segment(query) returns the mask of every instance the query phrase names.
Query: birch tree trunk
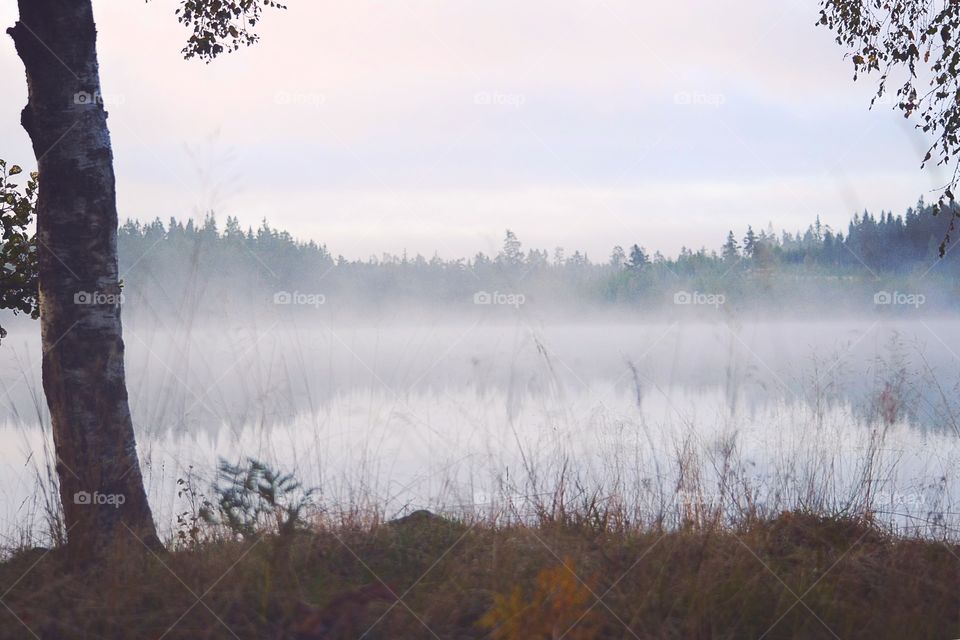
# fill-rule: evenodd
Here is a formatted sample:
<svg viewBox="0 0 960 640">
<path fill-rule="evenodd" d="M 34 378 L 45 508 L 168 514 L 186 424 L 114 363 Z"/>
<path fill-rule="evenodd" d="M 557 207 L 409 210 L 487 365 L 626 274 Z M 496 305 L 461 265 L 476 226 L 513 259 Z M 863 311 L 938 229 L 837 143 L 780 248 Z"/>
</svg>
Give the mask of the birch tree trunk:
<svg viewBox="0 0 960 640">
<path fill-rule="evenodd" d="M 99 556 L 121 543 L 159 545 L 139 466 L 125 382 L 117 255 L 117 215 L 112 150 L 101 94 L 96 51 L 96 30 L 90 0 L 18 0 L 20 19 L 8 32 L 26 69 L 29 99 L 22 113 L 22 125 L 31 138 L 41 180 L 37 206 L 43 386 L 52 423 L 60 491 L 71 554 Z"/>
</svg>

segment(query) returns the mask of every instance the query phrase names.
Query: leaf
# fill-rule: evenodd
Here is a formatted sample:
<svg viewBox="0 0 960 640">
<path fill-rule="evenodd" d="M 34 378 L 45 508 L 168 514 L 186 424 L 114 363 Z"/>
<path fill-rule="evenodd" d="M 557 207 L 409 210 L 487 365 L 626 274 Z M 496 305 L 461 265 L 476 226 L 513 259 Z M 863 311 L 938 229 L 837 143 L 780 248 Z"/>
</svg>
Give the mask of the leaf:
<svg viewBox="0 0 960 640">
<path fill-rule="evenodd" d="M 9 171 L 9 175 L 13 176 L 22 173 L 22 168 L 18 165 L 12 165 Z"/>
</svg>

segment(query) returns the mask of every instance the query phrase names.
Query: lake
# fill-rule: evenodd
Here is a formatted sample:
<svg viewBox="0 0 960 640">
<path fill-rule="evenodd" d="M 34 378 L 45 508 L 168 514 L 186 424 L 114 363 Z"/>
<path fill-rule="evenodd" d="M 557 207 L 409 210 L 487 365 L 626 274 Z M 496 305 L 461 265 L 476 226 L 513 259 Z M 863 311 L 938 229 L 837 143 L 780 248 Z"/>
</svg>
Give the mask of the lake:
<svg viewBox="0 0 960 640">
<path fill-rule="evenodd" d="M 146 480 L 159 527 L 168 533 L 184 503 L 177 497 L 177 479 L 191 477 L 206 493 L 218 461 L 254 457 L 295 473 L 306 486 L 317 487 L 316 502 L 329 511 L 371 509 L 389 518 L 415 508 L 524 516 L 563 487 L 568 500 L 593 496 L 625 507 L 635 519 L 676 518 L 717 503 L 727 513 L 743 498 L 768 511 L 805 505 L 833 508 L 866 503 L 891 524 L 924 532 L 951 532 L 957 514 L 960 396 L 960 319 L 893 320 L 886 318 L 815 322 L 657 321 L 617 318 L 544 324 L 517 317 L 391 321 L 326 324 L 270 317 L 176 328 L 136 319 L 126 326 L 128 388 Z M 38 475 L 44 475 L 50 427 L 40 384 L 38 325 L 15 325 L 0 349 L 0 450 L 6 452 L 0 470 L 0 535 L 39 523 Z"/>
</svg>

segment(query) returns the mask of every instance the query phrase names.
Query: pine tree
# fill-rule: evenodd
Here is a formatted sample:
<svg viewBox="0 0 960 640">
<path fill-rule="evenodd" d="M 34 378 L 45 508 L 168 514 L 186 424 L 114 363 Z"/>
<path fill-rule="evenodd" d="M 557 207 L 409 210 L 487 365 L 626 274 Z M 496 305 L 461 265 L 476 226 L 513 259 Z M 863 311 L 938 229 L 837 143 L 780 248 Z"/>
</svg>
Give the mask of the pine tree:
<svg viewBox="0 0 960 640">
<path fill-rule="evenodd" d="M 757 237 L 751 226 L 748 225 L 748 229 L 743 241 L 743 253 L 745 257 L 753 257 L 755 248 L 757 243 Z"/>
<path fill-rule="evenodd" d="M 649 260 L 644 249 L 636 244 L 631 247 L 630 254 L 630 258 L 627 266 L 632 269 L 639 270 L 648 264 Z"/>
<path fill-rule="evenodd" d="M 500 262 L 509 265 L 514 266 L 523 264 L 524 260 L 524 256 L 522 250 L 522 244 L 514 233 L 509 228 L 506 232 L 502 251 L 498 258 Z"/>
<path fill-rule="evenodd" d="M 731 262 L 740 258 L 740 248 L 732 230 L 730 230 L 726 241 L 722 248 L 722 256 L 725 261 Z"/>
</svg>

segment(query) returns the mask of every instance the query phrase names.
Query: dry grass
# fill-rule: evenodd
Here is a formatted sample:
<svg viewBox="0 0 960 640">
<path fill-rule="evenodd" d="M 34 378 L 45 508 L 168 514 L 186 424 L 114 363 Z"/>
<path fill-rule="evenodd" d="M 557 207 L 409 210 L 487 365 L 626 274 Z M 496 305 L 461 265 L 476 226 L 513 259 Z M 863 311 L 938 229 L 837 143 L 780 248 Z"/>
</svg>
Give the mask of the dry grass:
<svg viewBox="0 0 960 640">
<path fill-rule="evenodd" d="M 0 566 L 0 591 L 5 608 L 0 608 L 0 638 L 82 638 L 293 638 L 308 614 L 297 608 L 301 600 L 321 607 L 338 597 L 339 631 L 302 638 L 802 638 L 954 638 L 960 634 L 960 548 L 951 543 L 896 537 L 861 519 L 787 513 L 734 527 L 689 527 L 672 530 L 611 530 L 571 521 L 499 526 L 493 520 L 470 523 L 438 519 L 416 520 L 399 525 L 320 524 L 286 538 L 273 534 L 247 541 L 212 539 L 191 548 L 179 548 L 159 557 L 133 552 L 86 571 L 69 572 L 62 552 L 23 551 Z M 383 580 L 403 601 L 351 602 L 353 589 Z"/>
</svg>

